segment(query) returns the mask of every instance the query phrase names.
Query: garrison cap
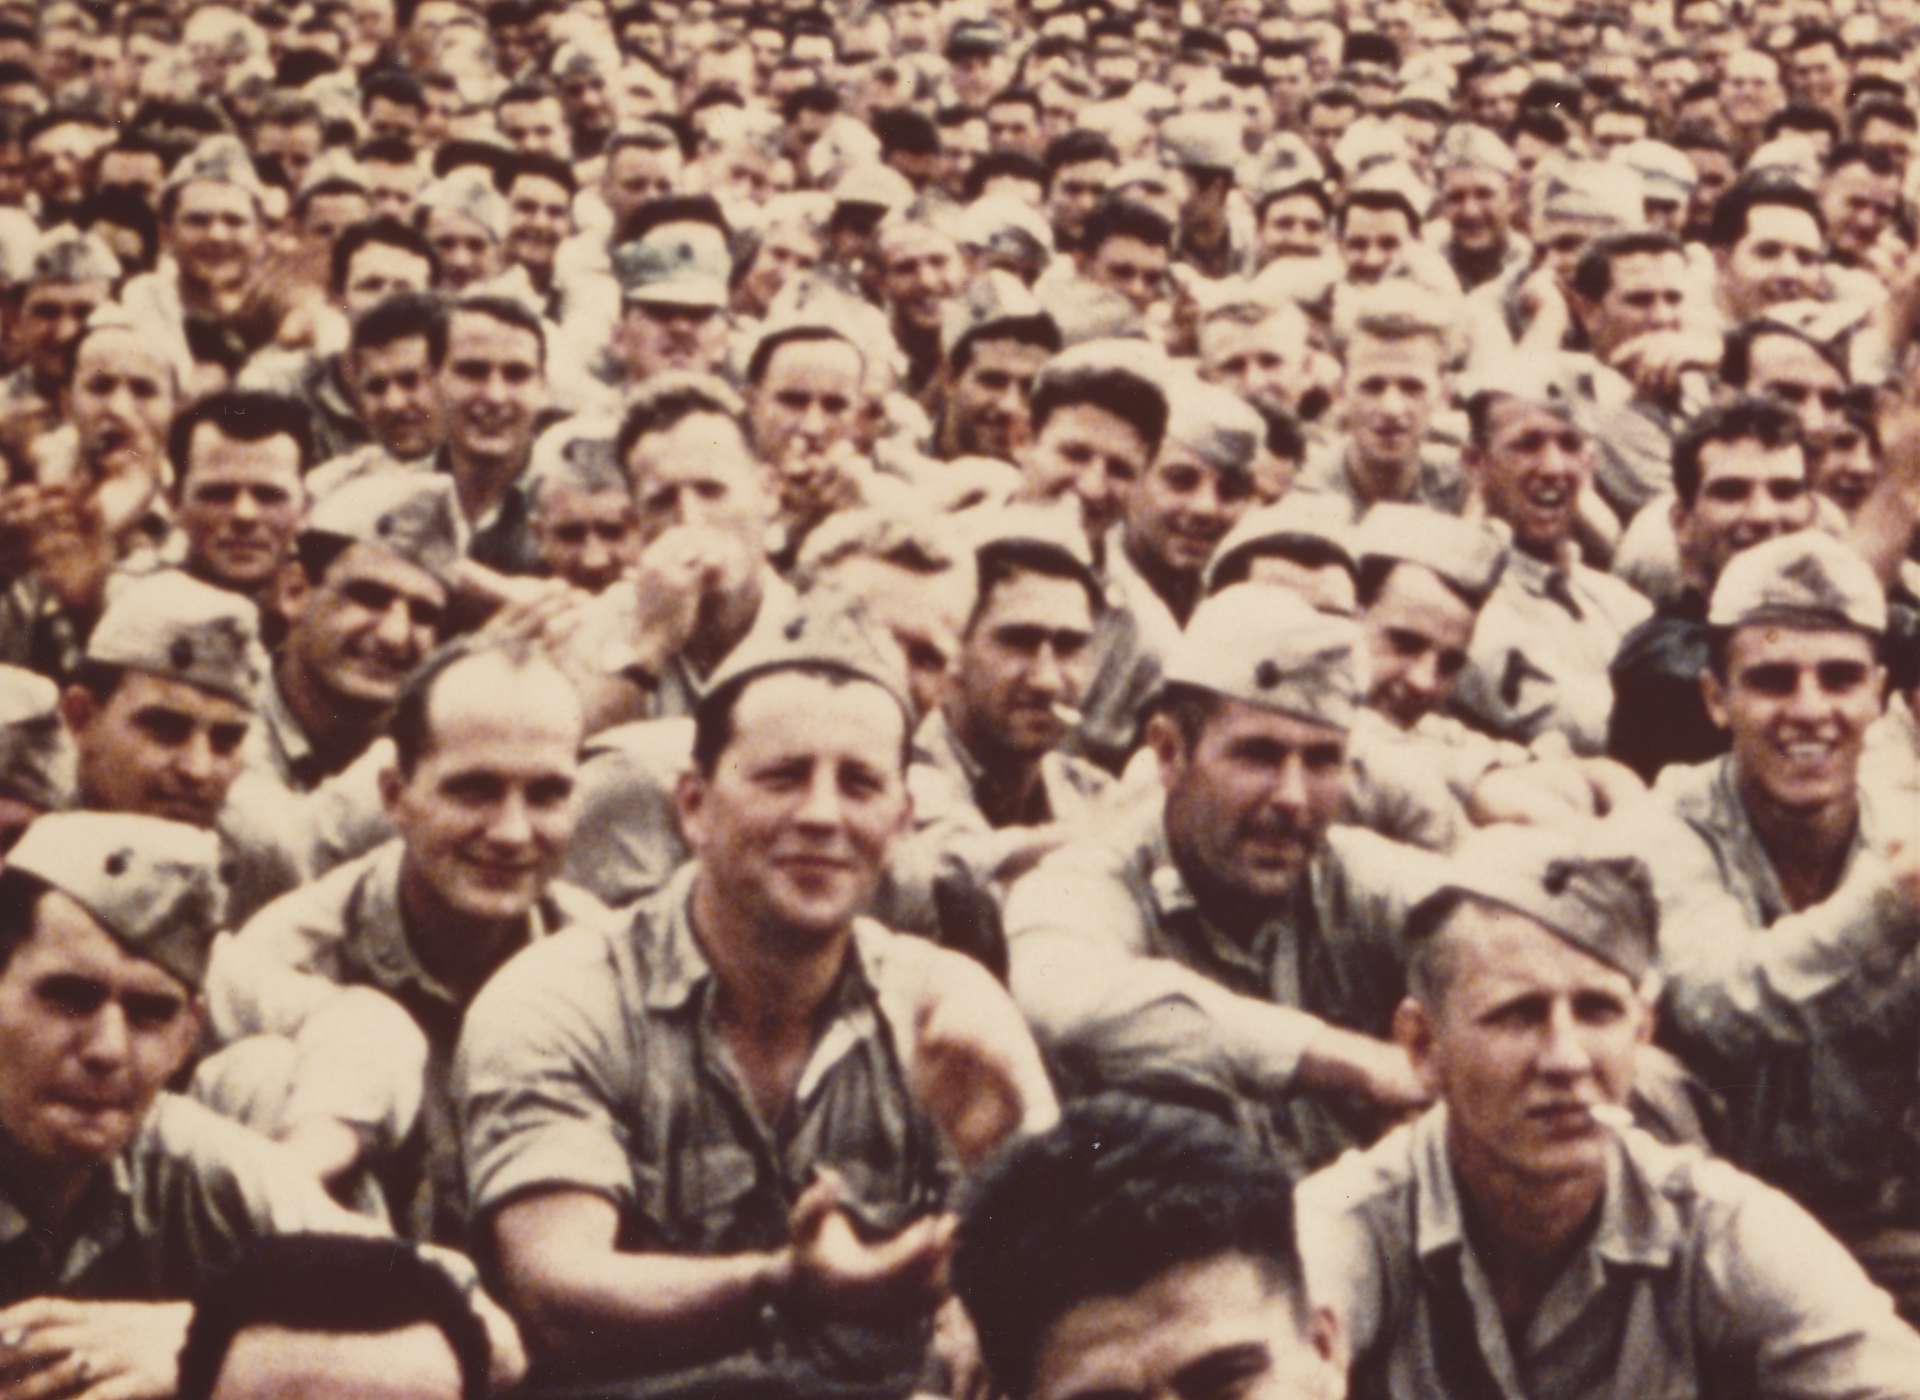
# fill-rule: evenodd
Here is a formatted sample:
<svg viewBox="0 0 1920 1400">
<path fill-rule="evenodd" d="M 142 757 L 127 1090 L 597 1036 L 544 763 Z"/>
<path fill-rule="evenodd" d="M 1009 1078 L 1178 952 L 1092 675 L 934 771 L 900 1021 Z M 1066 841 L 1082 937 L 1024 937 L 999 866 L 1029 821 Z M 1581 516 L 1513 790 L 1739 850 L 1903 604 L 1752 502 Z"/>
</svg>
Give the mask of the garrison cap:
<svg viewBox="0 0 1920 1400">
<path fill-rule="evenodd" d="M 1377 558 L 1413 563 L 1426 567 L 1473 600 L 1476 607 L 1484 604 L 1505 570 L 1506 543 L 1492 525 L 1417 505 L 1387 502 L 1373 506 L 1360 523 L 1356 542 L 1360 559 Z"/>
<path fill-rule="evenodd" d="M 89 639 L 85 654 L 89 661 L 183 681 L 229 697 L 251 709 L 256 706 L 269 664 L 261 644 L 258 610 L 251 601 L 235 593 L 209 585 L 184 572 L 169 569 L 122 591 L 109 603 Z"/>
<path fill-rule="evenodd" d="M 396 472 L 366 476 L 343 485 L 314 505 L 305 523 L 305 532 L 327 535 L 383 549 L 425 570 L 449 585 L 467 546 L 467 532 L 450 477 L 438 473 Z"/>
<path fill-rule="evenodd" d="M 1648 868 L 1639 857 L 1614 848 L 1595 823 L 1586 831 L 1506 823 L 1484 828 L 1467 839 L 1449 861 L 1447 880 L 1430 900 L 1452 892 L 1487 900 L 1536 920 L 1567 943 L 1639 982 L 1654 967 L 1658 944 L 1659 911 Z"/>
<path fill-rule="evenodd" d="M 34 248 L 29 273 L 31 280 L 38 282 L 75 283 L 117 280 L 122 270 L 119 261 L 101 240 L 70 225 L 63 225 L 49 231 Z"/>
<path fill-rule="evenodd" d="M 1328 548 L 1343 562 L 1350 573 L 1358 573 L 1349 509 L 1335 495 L 1294 490 L 1275 503 L 1246 512 L 1217 546 L 1204 574 L 1204 588 L 1211 593 L 1221 575 L 1237 560 L 1267 545 L 1303 545 Z"/>
<path fill-rule="evenodd" d="M 971 23 L 962 23 L 954 28 L 947 40 L 944 52 L 949 60 L 959 56 L 1002 53 L 1009 47 L 1007 32 L 998 24 L 989 20 Z"/>
<path fill-rule="evenodd" d="M 1044 308 L 1060 330 L 1064 346 L 1070 347 L 1135 338 L 1141 331 L 1143 322 L 1138 308 L 1124 295 L 1088 278 L 1073 275 L 1058 279 L 1051 287 L 1044 287 Z"/>
<path fill-rule="evenodd" d="M 1321 612 L 1291 590 L 1267 584 L 1249 583 L 1232 586 L 1202 601 L 1166 662 L 1166 681 L 1201 688 L 1243 703 L 1284 712 L 1300 719 L 1344 731 L 1350 727 L 1361 697 L 1360 630 L 1353 620 Z"/>
<path fill-rule="evenodd" d="M 906 662 L 889 634 L 880 629 L 859 602 L 825 586 L 808 595 L 784 624 L 751 634 L 713 675 L 701 709 L 723 690 L 749 678 L 781 670 L 826 667 L 877 684 L 895 700 L 911 724 L 913 713 Z"/>
<path fill-rule="evenodd" d="M 982 196 L 968 205 L 956 221 L 957 238 L 965 246 L 1013 257 L 1043 265 L 1052 257 L 1055 247 L 1053 232 L 1045 217 L 1025 200 L 1009 194 L 991 194 Z"/>
<path fill-rule="evenodd" d="M 161 967 L 196 991 L 203 983 L 211 941 L 223 920 L 225 899 L 218 838 L 212 831 L 141 814 L 72 811 L 47 814 L 31 824 L 7 858 L 7 868 L 31 874 L 81 904 L 124 949 Z"/>
<path fill-rule="evenodd" d="M 1551 410 L 1566 418 L 1572 414 L 1573 402 L 1567 386 L 1556 372 L 1555 358 L 1508 351 L 1488 356 L 1462 377 L 1457 389 L 1463 401 L 1470 402 L 1482 394 L 1512 398 Z"/>
<path fill-rule="evenodd" d="M 245 147 L 237 136 L 222 133 L 208 136 L 178 162 L 167 179 L 164 189 L 170 193 L 196 181 L 208 181 L 235 185 L 251 195 L 257 207 L 265 207 L 267 192 Z"/>
<path fill-rule="evenodd" d="M 537 515 L 544 495 L 553 490 L 572 490 L 590 494 L 613 490 L 628 491 L 630 483 L 615 458 L 615 445 L 619 424 L 615 419 L 578 415 L 551 426 L 535 440 L 524 480 L 527 499 Z"/>
<path fill-rule="evenodd" d="M 950 359 L 963 342 L 996 325 L 1011 322 L 1052 318 L 1020 278 L 1004 271 L 990 271 L 973 279 L 943 308 L 941 336 L 943 354 Z"/>
<path fill-rule="evenodd" d="M 433 211 L 451 212 L 465 217 L 480 225 L 496 242 L 504 241 L 509 223 L 507 201 L 496 188 L 490 175 L 479 167 L 465 167 L 429 184 L 419 195 L 418 207 L 423 222 Z"/>
<path fill-rule="evenodd" d="M 1689 158 L 1675 147 L 1653 139 L 1641 139 L 1621 146 L 1613 154 L 1613 159 L 1624 164 L 1641 177 L 1645 199 L 1675 201 L 1683 204 L 1690 199 L 1698 181 L 1697 173 Z"/>
<path fill-rule="evenodd" d="M 1731 627 L 1762 623 L 1824 627 L 1850 626 L 1875 635 L 1886 631 L 1888 615 L 1884 591 L 1873 571 L 1853 548 L 1821 530 L 1809 529 L 1774 538 L 1740 553 L 1726 565 L 1713 591 L 1708 618 L 1710 626 Z"/>
<path fill-rule="evenodd" d="M 869 164 L 856 166 L 848 170 L 833 187 L 833 200 L 836 205 L 856 205 L 876 207 L 889 212 L 904 210 L 914 202 L 915 192 L 906 177 L 890 166 Z"/>
<path fill-rule="evenodd" d="M 1169 164 L 1178 168 L 1229 172 L 1236 171 L 1247 159 L 1243 138 L 1243 124 L 1237 115 L 1223 112 L 1184 112 L 1168 118 L 1162 125 L 1159 135 L 1161 157 Z"/>
<path fill-rule="evenodd" d="M 1264 438 L 1265 426 L 1258 413 L 1238 394 L 1185 372 L 1175 375 L 1168 385 L 1169 415 L 1162 453 L 1173 447 L 1192 452 L 1212 468 L 1227 473 L 1244 473 L 1252 464 Z"/>
<path fill-rule="evenodd" d="M 726 233 L 708 222 L 685 221 L 659 227 L 640 239 L 623 245 L 613 252 L 613 269 L 626 301 L 719 309 L 727 305 L 727 286 L 732 266 Z"/>
<path fill-rule="evenodd" d="M 1296 133 L 1282 132 L 1270 139 L 1257 156 L 1255 170 L 1247 182 L 1250 193 L 1256 201 L 1309 184 L 1317 184 L 1325 179 L 1325 168 L 1310 147 Z"/>
<path fill-rule="evenodd" d="M 1448 128 L 1439 141 L 1433 157 L 1433 168 L 1438 172 L 1471 167 L 1485 168 L 1510 178 L 1518 169 L 1517 158 L 1504 140 L 1485 127 L 1469 123 L 1458 123 Z"/>
<path fill-rule="evenodd" d="M 1622 229 L 1637 229 L 1645 223 L 1644 197 L 1640 175 L 1618 162 L 1563 160 L 1544 166 L 1539 183 L 1539 211 L 1543 217 L 1584 220 L 1603 223 Z"/>
<path fill-rule="evenodd" d="M 58 713 L 59 686 L 43 675 L 18 667 L 0 664 L 0 794 L 50 810 L 64 808 L 73 800 L 77 780 L 76 757 L 72 741 Z"/>
</svg>

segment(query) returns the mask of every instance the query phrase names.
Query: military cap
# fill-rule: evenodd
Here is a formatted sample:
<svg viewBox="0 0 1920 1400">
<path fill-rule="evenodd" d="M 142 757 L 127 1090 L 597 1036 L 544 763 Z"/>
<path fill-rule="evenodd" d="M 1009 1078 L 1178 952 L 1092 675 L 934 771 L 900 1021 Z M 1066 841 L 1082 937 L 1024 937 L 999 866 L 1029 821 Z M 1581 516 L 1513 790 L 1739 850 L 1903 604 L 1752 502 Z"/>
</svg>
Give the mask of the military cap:
<svg viewBox="0 0 1920 1400">
<path fill-rule="evenodd" d="M 364 191 L 366 179 L 364 170 L 351 152 L 341 148 L 331 148 L 317 157 L 302 176 L 298 192 L 303 194 L 325 182 L 342 181 L 357 185 Z"/>
<path fill-rule="evenodd" d="M 1265 426 L 1258 413 L 1238 394 L 1184 372 L 1175 376 L 1168 385 L 1169 416 L 1162 451 L 1177 449 L 1191 452 L 1211 467 L 1227 473 L 1242 473 L 1250 467 L 1264 438 Z"/>
<path fill-rule="evenodd" d="M 1521 354 L 1515 350 L 1488 355 L 1471 367 L 1458 384 L 1458 392 L 1463 402 L 1469 402 L 1482 393 L 1517 399 L 1551 409 L 1565 417 L 1572 413 L 1572 400 L 1566 384 L 1558 373 L 1554 357 Z"/>
<path fill-rule="evenodd" d="M 577 414 L 550 427 L 537 438 L 531 451 L 524 484 L 530 506 L 537 514 L 542 497 L 550 490 L 569 489 L 588 494 L 611 490 L 629 490 L 629 482 L 614 454 L 619 422 L 609 419 Z"/>
<path fill-rule="evenodd" d="M 618 55 L 603 48 L 578 40 L 571 40 L 561 44 L 555 51 L 549 65 L 549 73 L 557 79 L 586 74 L 604 75 L 617 70 L 620 66 Z"/>
<path fill-rule="evenodd" d="M 997 548 L 1018 548 L 1056 556 L 1098 592 L 1099 588 L 1092 552 L 1078 510 L 1060 503 L 1017 502 L 1006 505 L 976 508 L 954 518 L 978 556 Z"/>
<path fill-rule="evenodd" d="M 1398 195 L 1405 199 L 1417 217 L 1425 219 L 1434 202 L 1433 191 L 1406 160 L 1393 159 L 1376 161 L 1361 167 L 1347 181 L 1347 193 L 1378 192 Z"/>
<path fill-rule="evenodd" d="M 1270 139 L 1257 156 L 1254 171 L 1246 182 L 1249 193 L 1257 201 L 1311 184 L 1318 184 L 1325 179 L 1325 169 L 1316 155 L 1296 133 L 1282 132 Z"/>
<path fill-rule="evenodd" d="M 29 276 L 34 282 L 78 283 L 87 282 L 112 282 L 118 279 L 122 270 L 118 260 L 104 243 L 90 233 L 84 233 L 71 225 L 63 225 L 48 231 L 33 250 Z"/>
<path fill-rule="evenodd" d="M 341 486 L 313 506 L 304 525 L 307 532 L 330 536 L 383 549 L 419 567 L 450 585 L 467 546 L 467 531 L 450 478 L 440 473 L 392 472 L 366 476 Z"/>
<path fill-rule="evenodd" d="M 85 653 L 87 660 L 186 682 L 229 697 L 251 708 L 256 704 L 268 663 L 261 645 L 258 610 L 251 601 L 235 593 L 209 585 L 181 571 L 170 570 L 151 576 L 124 590 L 109 603 L 90 636 Z"/>
<path fill-rule="evenodd" d="M 1352 173 L 1380 161 L 1408 161 L 1413 153 L 1401 129 L 1383 118 L 1364 116 L 1357 119 L 1342 133 L 1333 150 L 1333 160 L 1340 169 Z"/>
<path fill-rule="evenodd" d="M 1518 169 L 1517 159 L 1508 144 L 1488 128 L 1469 123 L 1457 123 L 1446 130 L 1435 149 L 1433 168 L 1439 172 L 1455 169 L 1474 167 L 1489 169 L 1502 176 L 1511 177 Z"/>
<path fill-rule="evenodd" d="M 469 166 L 459 169 L 428 185 L 419 195 L 418 206 L 423 221 L 432 212 L 449 212 L 463 216 L 478 224 L 497 242 L 505 240 L 509 221 L 507 202 L 495 187 L 491 176 L 483 169 Z"/>
<path fill-rule="evenodd" d="M 1709 625 L 1728 628 L 1765 623 L 1791 626 L 1852 627 L 1878 635 L 1886 630 L 1888 615 L 1884 590 L 1868 564 L 1848 545 L 1821 530 L 1809 529 L 1774 538 L 1739 553 L 1727 564 L 1714 588 L 1708 614 Z"/>
<path fill-rule="evenodd" d="M 1110 191 L 1119 191 L 1138 184 L 1161 194 L 1172 194 L 1177 188 L 1174 170 L 1154 159 L 1139 159 L 1120 164 L 1108 178 L 1107 186 Z"/>
<path fill-rule="evenodd" d="M 891 167 L 875 163 L 851 167 L 833 186 L 833 198 L 836 205 L 861 205 L 877 207 L 890 212 L 905 209 L 914 202 L 915 192 L 906 177 Z"/>
<path fill-rule="evenodd" d="M 1167 119 L 1160 128 L 1160 151 L 1164 161 L 1178 168 L 1218 171 L 1236 171 L 1247 158 L 1243 137 L 1243 124 L 1237 115 L 1223 112 L 1183 112 Z"/>
<path fill-rule="evenodd" d="M 58 712 L 59 688 L 48 678 L 23 668 L 0 664 L 0 794 L 52 811 L 69 805 L 76 789 L 76 758 L 72 742 Z"/>
<path fill-rule="evenodd" d="M 1349 728 L 1361 698 L 1360 631 L 1354 620 L 1318 611 L 1292 590 L 1267 584 L 1245 582 L 1203 599 L 1167 660 L 1166 682 L 1198 687 L 1247 704 L 1284 712 L 1302 720 L 1340 730 Z"/>
<path fill-rule="evenodd" d="M 126 950 L 158 965 L 196 991 L 204 980 L 210 944 L 223 918 L 225 898 L 218 838 L 212 831 L 161 818 L 138 814 L 73 811 L 43 815 L 29 826 L 7 858 L 7 868 L 32 875 L 80 904 Z"/>
<path fill-rule="evenodd" d="M 899 350 L 884 312 L 840 285 L 830 273 L 818 273 L 790 279 L 774 301 L 748 343 L 746 357 L 749 362 L 762 343 L 775 336 L 798 330 L 825 331 L 852 344 L 867 362 L 898 363 Z"/>
<path fill-rule="evenodd" d="M 1644 198 L 1640 177 L 1622 165 L 1609 161 L 1557 160 L 1548 165 L 1538 183 L 1539 212 L 1543 217 L 1596 221 L 1624 229 L 1638 228 L 1645 223 Z"/>
<path fill-rule="evenodd" d="M 964 341 L 993 326 L 1015 321 L 1051 318 L 1033 294 L 1019 278 L 1005 271 L 990 271 L 973 279 L 942 310 L 942 353 L 950 359 Z"/>
<path fill-rule="evenodd" d="M 1218 579 L 1238 561 L 1265 546 L 1303 545 L 1330 549 L 1352 573 L 1358 573 L 1348 509 L 1335 495 L 1295 491 L 1273 504 L 1248 511 L 1221 540 L 1206 567 L 1202 585 L 1211 593 Z"/>
<path fill-rule="evenodd" d="M 1055 246 L 1052 228 L 1043 215 L 1028 202 L 1016 196 L 1001 193 L 984 195 L 969 204 L 956 222 L 957 237 L 963 246 L 1044 263 L 1052 257 Z"/>
<path fill-rule="evenodd" d="M 1096 342 L 1105 343 L 1139 337 L 1144 331 L 1139 309 L 1124 295 L 1090 279 L 1076 275 L 1053 280 L 1053 284 L 1044 288 L 1043 306 L 1060 330 L 1063 344 L 1070 347 Z"/>
<path fill-rule="evenodd" d="M 988 21 L 958 24 L 949 35 L 944 50 L 945 56 L 950 60 L 960 56 L 1003 53 L 1010 44 L 1006 32 L 998 23 Z"/>
<path fill-rule="evenodd" d="M 641 239 L 622 245 L 613 252 L 613 269 L 627 301 L 719 309 L 727 304 L 727 286 L 731 271 L 731 258 L 725 233 L 710 222 L 684 221 L 656 228 Z"/>
<path fill-rule="evenodd" d="M 913 710 L 906 664 L 895 642 L 870 617 L 862 603 L 825 586 L 807 595 L 793 615 L 780 625 L 752 632 L 715 672 L 700 708 L 709 704 L 724 689 L 771 672 L 822 666 L 875 684 L 888 692 L 912 723 Z"/>
<path fill-rule="evenodd" d="M 1639 857 L 1620 850 L 1597 823 L 1585 830 L 1506 823 L 1485 828 L 1469 837 L 1449 862 L 1447 879 L 1433 897 L 1466 895 L 1492 902 L 1537 921 L 1572 946 L 1639 982 L 1654 967 L 1658 945 L 1659 909 L 1648 868 Z"/>
<path fill-rule="evenodd" d="M 179 161 L 169 176 L 163 188 L 170 193 L 196 181 L 209 181 L 234 185 L 248 192 L 259 206 L 265 206 L 267 192 L 245 147 L 237 137 L 229 134 L 209 135 Z"/>
<path fill-rule="evenodd" d="M 1357 528 L 1356 547 L 1361 560 L 1375 558 L 1412 563 L 1429 569 L 1471 599 L 1476 607 L 1483 604 L 1499 581 L 1506 564 L 1506 543 L 1495 529 L 1485 521 L 1468 519 L 1412 504 L 1385 502 L 1372 506 Z"/>
<path fill-rule="evenodd" d="M 1669 200 L 1684 204 L 1690 199 L 1698 181 L 1697 172 L 1688 157 L 1675 147 L 1653 139 L 1642 139 L 1625 144 L 1614 151 L 1612 158 L 1633 170 L 1642 179 L 1644 199 Z"/>
</svg>

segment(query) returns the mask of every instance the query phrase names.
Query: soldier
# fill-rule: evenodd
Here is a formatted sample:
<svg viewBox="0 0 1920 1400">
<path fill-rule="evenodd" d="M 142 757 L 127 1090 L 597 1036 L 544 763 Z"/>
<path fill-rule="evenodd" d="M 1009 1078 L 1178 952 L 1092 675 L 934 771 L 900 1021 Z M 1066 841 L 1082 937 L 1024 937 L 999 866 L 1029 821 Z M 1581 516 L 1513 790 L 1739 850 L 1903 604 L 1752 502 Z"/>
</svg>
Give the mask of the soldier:
<svg viewBox="0 0 1920 1400">
<path fill-rule="evenodd" d="M 19 668 L 0 665 L 0 868 L 4 868 L 4 857 L 32 821 L 46 813 L 72 806 L 76 785 L 76 759 L 71 740 L 59 716 L 59 688 L 49 679 Z"/>
<path fill-rule="evenodd" d="M 909 820 L 903 773 L 909 735 L 905 678 L 874 636 L 845 619 L 802 618 L 732 662 L 696 711 L 693 767 L 679 779 L 676 808 L 697 860 L 614 930 L 581 928 L 535 944 L 498 975 L 468 1013 L 455 1076 L 472 1210 L 516 1310 L 532 1320 L 547 1375 L 571 1378 L 698 1371 L 716 1385 L 903 1384 L 919 1366 L 953 1231 L 946 1205 L 958 1158 L 975 1162 L 1011 1131 L 1050 1123 L 1054 1109 L 1036 1051 L 1006 996 L 972 963 L 859 918 L 875 893 L 889 847 Z"/>
<path fill-rule="evenodd" d="M 1010 461 L 1029 436 L 1028 406 L 1034 379 L 1049 357 L 1061 350 L 1060 333 L 1052 319 L 1015 276 L 1004 272 L 988 274 L 968 286 L 963 297 L 948 306 L 942 326 L 943 353 L 937 445 L 941 457 L 984 455 Z"/>
<path fill-rule="evenodd" d="M 274 393 L 224 392 L 201 400 L 176 417 L 169 432 L 169 457 L 174 467 L 178 521 L 185 546 L 184 568 L 197 578 L 245 597 L 257 605 L 269 605 L 281 571 L 291 560 L 292 546 L 307 502 L 303 479 L 314 453 L 309 412 L 297 401 Z"/>
<path fill-rule="evenodd" d="M 1678 1391 L 1766 1396 L 1915 1395 L 1920 1341 L 1840 1248 L 1800 1207 L 1759 1182 L 1692 1150 L 1665 1147 L 1633 1127 L 1613 1126 L 1633 1080 L 1636 1051 L 1650 1035 L 1659 913 L 1645 865 L 1574 834 L 1507 826 L 1483 834 L 1450 865 L 1446 884 L 1417 907 L 1407 926 L 1410 994 L 1395 1015 L 1395 1033 L 1441 1104 L 1421 1119 L 1301 1184 L 1297 1198 L 1311 1296 L 1344 1320 L 1352 1343 L 1356 1397 L 1610 1396 Z"/>
</svg>

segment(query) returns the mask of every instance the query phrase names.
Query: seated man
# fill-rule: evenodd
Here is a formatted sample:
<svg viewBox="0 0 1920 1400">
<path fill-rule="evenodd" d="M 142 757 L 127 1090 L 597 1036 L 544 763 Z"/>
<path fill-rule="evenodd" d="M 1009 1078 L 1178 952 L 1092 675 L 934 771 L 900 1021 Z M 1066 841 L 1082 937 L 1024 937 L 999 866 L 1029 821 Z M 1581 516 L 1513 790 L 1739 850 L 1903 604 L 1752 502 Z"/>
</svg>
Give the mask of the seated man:
<svg viewBox="0 0 1920 1400">
<path fill-rule="evenodd" d="M 1218 1394 L 1337 1400 L 1344 1395 L 1344 1355 L 1337 1318 L 1305 1301 L 1289 1181 L 1228 1126 L 1201 1112 L 1111 1094 L 1071 1106 L 1055 1128 L 1017 1144 L 992 1165 L 969 1194 L 956 1247 L 953 1282 L 979 1333 L 981 1349 L 999 1393 L 1016 1400 Z"/>
<path fill-rule="evenodd" d="M 123 814 L 55 813 L 35 821 L 0 871 L 0 1128 L 9 1147 L 0 1199 L 0 1365 L 13 1383 L 43 1394 L 172 1394 L 193 1294 L 254 1239 L 293 1230 L 372 1234 L 374 1227 L 343 1212 L 257 1136 L 161 1089 L 194 1049 L 203 1014 L 200 988 L 220 907 L 217 843 L 209 833 L 158 818 Z M 471 1300 L 491 1331 L 495 1379 L 511 1381 L 521 1368 L 513 1331 L 477 1294 Z"/>
<path fill-rule="evenodd" d="M 570 924 L 611 917 L 591 895 L 552 880 L 568 848 L 576 810 L 573 787 L 581 734 L 579 701 L 567 679 L 543 658 L 515 650 L 469 645 L 449 649 L 421 670 L 402 693 L 391 724 L 394 758 L 380 779 L 386 811 L 399 837 L 271 903 L 217 949 L 207 994 L 213 1031 L 235 1051 L 208 1061 L 195 1085 L 226 1109 L 244 1092 L 249 1125 L 282 1139 L 321 1178 L 347 1189 L 369 1174 L 402 1235 L 453 1244 L 466 1238 L 446 1073 L 463 1011 L 485 981 L 519 948 Z"/>
<path fill-rule="evenodd" d="M 574 929 L 530 947 L 497 975 L 468 1012 L 454 1074 L 471 1211 L 514 1310 L 529 1324 L 549 1378 L 698 1376 L 718 1395 L 838 1383 L 909 1388 L 922 1363 L 953 1237 L 947 1202 L 956 1173 L 1018 1129 L 1048 1127 L 1055 1109 L 1037 1052 L 1006 995 L 970 961 L 859 917 L 875 895 L 889 848 L 910 820 L 903 782 L 910 713 L 902 667 L 869 630 L 843 614 L 804 615 L 730 661 L 695 711 L 694 767 L 679 780 L 676 815 L 697 857 L 625 924 Z"/>
<path fill-rule="evenodd" d="M 1442 1105 L 1364 1154 L 1350 1156 L 1300 1185 L 1297 1200 L 1310 1294 L 1344 1321 L 1352 1337 L 1355 1395 L 1448 1400 L 1511 1395 L 1583 1397 L 1719 1394 L 1762 1396 L 1914 1395 L 1920 1339 L 1895 1317 L 1887 1299 L 1809 1215 L 1785 1197 L 1717 1160 L 1660 1144 L 1621 1120 L 1639 1048 L 1650 1036 L 1659 915 L 1646 867 L 1634 857 L 1602 854 L 1573 834 L 1508 826 L 1481 834 L 1450 868 L 1448 883 L 1417 907 L 1408 925 L 1410 995 L 1395 1014 L 1395 1034 Z"/>
</svg>

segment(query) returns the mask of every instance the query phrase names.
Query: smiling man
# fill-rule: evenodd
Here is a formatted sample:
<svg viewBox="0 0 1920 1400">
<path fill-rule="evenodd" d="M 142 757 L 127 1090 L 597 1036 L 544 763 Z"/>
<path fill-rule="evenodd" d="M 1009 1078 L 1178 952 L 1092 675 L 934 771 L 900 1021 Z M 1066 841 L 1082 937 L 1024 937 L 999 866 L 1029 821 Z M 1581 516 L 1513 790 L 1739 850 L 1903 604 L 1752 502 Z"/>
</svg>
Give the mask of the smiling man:
<svg viewBox="0 0 1920 1400">
<path fill-rule="evenodd" d="M 1582 1399 L 1673 1390 L 1772 1397 L 1910 1393 L 1920 1343 L 1833 1239 L 1794 1203 L 1725 1164 L 1614 1124 L 1633 1082 L 1637 1052 L 1651 1034 L 1659 915 L 1646 866 L 1571 832 L 1503 826 L 1484 833 L 1451 864 L 1446 885 L 1416 908 L 1408 924 L 1410 995 L 1395 1015 L 1395 1033 L 1441 1106 L 1363 1155 L 1350 1156 L 1299 1187 L 1301 1247 L 1312 1297 L 1344 1321 L 1353 1347 L 1355 1396 L 1427 1400 L 1529 1394 Z"/>
<path fill-rule="evenodd" d="M 548 405 L 547 338 L 542 322 L 520 302 L 505 297 L 473 296 L 455 303 L 448 315 L 446 355 L 438 370 L 437 383 L 446 436 L 435 463 L 453 479 L 460 510 L 472 535 L 469 548 L 474 560 L 505 573 L 530 573 L 538 566 L 523 483 L 540 417 Z"/>
<path fill-rule="evenodd" d="M 228 392 L 204 398 L 176 418 L 169 434 L 169 452 L 178 484 L 176 513 L 186 545 L 185 569 L 196 577 L 260 603 L 267 600 L 290 556 L 306 503 L 303 476 L 312 459 L 311 419 L 304 405 L 291 398 L 268 393 Z"/>
</svg>

